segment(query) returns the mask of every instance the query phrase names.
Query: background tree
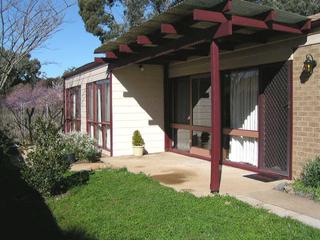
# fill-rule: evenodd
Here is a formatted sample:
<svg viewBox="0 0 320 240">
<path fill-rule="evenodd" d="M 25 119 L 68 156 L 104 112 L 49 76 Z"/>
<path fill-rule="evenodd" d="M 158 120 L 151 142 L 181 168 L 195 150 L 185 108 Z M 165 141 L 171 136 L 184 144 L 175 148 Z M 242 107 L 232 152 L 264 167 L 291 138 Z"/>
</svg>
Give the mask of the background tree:
<svg viewBox="0 0 320 240">
<path fill-rule="evenodd" d="M 71 1 L 67 0 L 61 0 L 57 1 L 49 0 L 0 0 L 0 56 L 1 60 L 0 71 L 0 92 L 4 89 L 6 85 L 9 86 L 13 83 L 10 80 L 10 75 L 15 67 L 34 50 L 40 47 L 56 32 L 63 21 L 65 10 L 71 6 Z"/>
<path fill-rule="evenodd" d="M 2 90 L 5 94 L 8 91 L 9 87 L 12 87 L 20 83 L 30 83 L 34 86 L 38 80 L 39 81 L 41 77 L 41 71 L 40 73 L 41 66 L 41 62 L 37 59 L 31 59 L 31 58 L 30 54 L 28 54 L 20 60 L 16 65 L 14 65 L 9 75 L 7 80 L 10 84 L 11 85 L 6 84 Z M 0 65 L 4 64 L 5 66 L 6 62 L 4 58 L 0 58 Z M 8 51 L 2 50 L 5 51 L 2 55 L 7 54 L 5 55 L 11 54 L 13 54 Z"/>
<path fill-rule="evenodd" d="M 87 31 L 98 37 L 102 43 L 107 40 L 117 37 L 130 28 L 139 24 L 157 14 L 161 13 L 183 0 L 78 0 L 79 10 L 79 14 L 81 15 Z M 246 0 L 249 1 L 273 7 L 279 9 L 290 11 L 308 16 L 320 12 L 320 0 Z M 116 20 L 115 15 L 119 15 Z M 121 9 L 120 16 L 119 13 L 119 9 Z"/>
<path fill-rule="evenodd" d="M 19 136 L 15 136 L 22 143 L 32 143 L 33 141 L 34 123 L 35 117 L 40 117 L 49 122 L 58 123 L 61 129 L 63 125 L 63 86 L 60 84 L 53 84 L 51 82 L 43 80 L 38 82 L 34 87 L 30 83 L 24 84 L 19 84 L 12 88 L 3 101 L 3 105 L 9 110 L 13 117 L 9 124 L 11 124 L 13 129 L 18 129 L 19 133 Z"/>
<path fill-rule="evenodd" d="M 81 15 L 87 31 L 98 37 L 101 42 L 118 36 L 130 28 L 139 24 L 155 15 L 167 10 L 170 7 L 182 1 L 180 0 L 78 0 L 79 10 L 79 14 Z M 115 14 L 119 14 L 119 9 L 121 9 L 121 15 L 115 18 Z"/>
<path fill-rule="evenodd" d="M 285 10 L 301 14 L 302 15 L 308 16 L 320 12 L 320 0 L 247 0 L 247 1 L 259 3 L 264 5 L 273 7 L 279 9 Z"/>
</svg>

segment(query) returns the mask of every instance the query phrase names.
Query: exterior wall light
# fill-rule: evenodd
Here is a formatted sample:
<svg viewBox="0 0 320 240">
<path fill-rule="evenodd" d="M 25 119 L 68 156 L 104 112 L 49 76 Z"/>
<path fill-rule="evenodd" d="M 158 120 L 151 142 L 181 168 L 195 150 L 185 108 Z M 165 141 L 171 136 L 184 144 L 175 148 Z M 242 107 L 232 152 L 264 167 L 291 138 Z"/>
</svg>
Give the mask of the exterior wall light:
<svg viewBox="0 0 320 240">
<path fill-rule="evenodd" d="M 317 65 L 317 62 L 316 62 L 311 54 L 307 54 L 309 55 L 306 55 L 306 60 L 304 62 L 304 66 L 303 71 L 309 75 L 311 75 L 312 74 L 314 69 Z"/>
<path fill-rule="evenodd" d="M 144 72 L 144 68 L 142 64 L 140 66 L 139 64 L 139 68 L 141 72 Z"/>
</svg>

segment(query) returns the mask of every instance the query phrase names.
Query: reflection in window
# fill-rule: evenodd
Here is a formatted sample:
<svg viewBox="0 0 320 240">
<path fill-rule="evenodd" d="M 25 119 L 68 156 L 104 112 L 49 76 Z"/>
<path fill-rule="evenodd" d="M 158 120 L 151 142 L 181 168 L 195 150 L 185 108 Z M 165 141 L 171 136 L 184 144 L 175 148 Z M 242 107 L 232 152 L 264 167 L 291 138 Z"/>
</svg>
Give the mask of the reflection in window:
<svg viewBox="0 0 320 240">
<path fill-rule="evenodd" d="M 204 78 L 197 78 L 192 80 L 192 100 L 193 108 L 192 106 L 193 118 L 193 125 L 210 127 L 211 125 L 211 79 L 208 77 Z"/>
<path fill-rule="evenodd" d="M 190 95 L 189 83 L 189 79 L 178 79 L 174 81 L 174 121 L 175 123 L 184 124 L 189 124 L 190 120 L 190 99 L 189 95 Z"/>
</svg>

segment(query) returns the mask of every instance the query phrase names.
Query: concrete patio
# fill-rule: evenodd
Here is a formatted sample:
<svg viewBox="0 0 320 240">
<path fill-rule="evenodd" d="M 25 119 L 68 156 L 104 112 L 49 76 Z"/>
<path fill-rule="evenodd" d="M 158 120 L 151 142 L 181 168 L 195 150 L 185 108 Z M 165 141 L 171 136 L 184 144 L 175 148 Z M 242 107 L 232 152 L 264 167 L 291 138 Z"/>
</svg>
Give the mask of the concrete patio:
<svg viewBox="0 0 320 240">
<path fill-rule="evenodd" d="M 74 166 L 72 170 L 91 169 L 96 169 L 109 167 L 114 168 L 127 168 L 129 172 L 138 173 L 142 172 L 158 181 L 164 185 L 173 188 L 178 191 L 184 191 L 189 192 L 199 197 L 211 195 L 209 186 L 210 182 L 210 162 L 185 156 L 167 152 L 163 153 L 146 155 L 140 158 L 131 156 L 125 157 L 108 157 L 102 158 L 103 163 L 99 163 L 95 165 L 84 165 Z M 286 217 L 290 217 L 317 228 L 320 228 L 320 204 L 313 201 L 298 196 L 277 191 L 272 189 L 284 180 L 265 182 L 253 179 L 248 177 L 256 173 L 231 167 L 223 166 L 220 194 L 232 196 L 251 205 L 264 208 L 280 216 Z"/>
</svg>

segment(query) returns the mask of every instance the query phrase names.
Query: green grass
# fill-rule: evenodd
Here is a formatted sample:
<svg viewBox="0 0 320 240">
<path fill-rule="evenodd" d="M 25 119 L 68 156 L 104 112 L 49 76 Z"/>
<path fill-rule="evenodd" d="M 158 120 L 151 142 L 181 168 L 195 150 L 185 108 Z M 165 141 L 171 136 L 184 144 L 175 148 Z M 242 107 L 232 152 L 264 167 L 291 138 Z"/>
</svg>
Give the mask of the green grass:
<svg viewBox="0 0 320 240">
<path fill-rule="evenodd" d="M 179 193 L 169 188 L 163 187 L 157 182 L 141 174 L 136 175 L 123 170 L 103 170 L 93 174 L 86 185 L 75 187 L 68 193 L 62 196 L 48 199 L 47 202 L 59 225 L 65 232 L 78 230 L 89 235 L 91 239 L 109 239 L 113 240 L 124 239 L 181 239 L 185 240 L 192 239 L 238 239 L 285 239 L 320 239 L 320 231 L 307 226 L 290 219 L 281 218 L 261 209 L 256 209 L 233 198 L 216 196 L 212 197 L 197 198 L 188 193 Z"/>
<path fill-rule="evenodd" d="M 312 200 L 320 201 L 320 188 L 312 187 L 305 186 L 305 185 L 302 180 L 297 180 L 295 181 L 294 182 L 292 186 L 294 191 L 294 192 L 300 195 L 308 197 L 314 199 Z"/>
</svg>

